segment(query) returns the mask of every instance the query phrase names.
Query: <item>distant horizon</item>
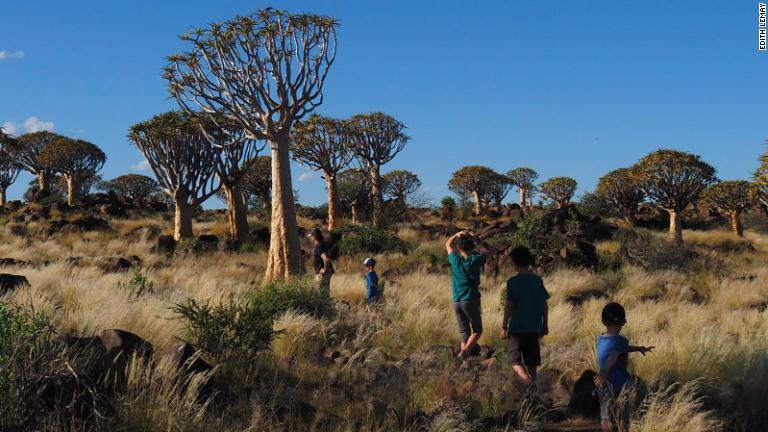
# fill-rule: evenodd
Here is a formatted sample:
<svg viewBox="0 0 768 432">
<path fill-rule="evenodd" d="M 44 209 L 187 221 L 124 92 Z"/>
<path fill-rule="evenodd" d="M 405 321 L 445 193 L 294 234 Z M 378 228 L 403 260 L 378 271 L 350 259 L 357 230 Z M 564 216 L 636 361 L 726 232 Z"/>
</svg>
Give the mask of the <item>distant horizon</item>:
<svg viewBox="0 0 768 432">
<path fill-rule="evenodd" d="M 765 109 L 768 52 L 758 50 L 757 3 L 702 1 L 694 5 L 653 1 L 642 4 L 491 2 L 482 8 L 471 8 L 459 1 L 412 4 L 400 0 L 372 8 L 364 3 L 282 1 L 279 8 L 334 16 L 340 20 L 337 61 L 331 69 L 318 114 L 344 118 L 360 112 L 383 111 L 405 123 L 411 139 L 404 152 L 382 170 L 404 169 L 418 173 L 432 204 L 451 194 L 446 187 L 452 173 L 464 165 L 485 165 L 502 173 L 524 165 L 539 171 L 541 181 L 554 176 L 571 176 L 579 182 L 577 197 L 593 189 L 599 177 L 613 169 L 629 166 L 651 151 L 668 148 L 692 152 L 716 168 L 721 179 L 750 179 L 768 137 Z M 215 4 L 201 0 L 157 5 L 146 1 L 129 4 L 108 4 L 87 0 L 75 6 L 52 2 L 7 5 L 0 35 L 0 75 L 4 86 L 0 125 L 15 135 L 44 129 L 90 141 L 101 147 L 109 159 L 100 174 L 106 179 L 129 173 L 152 175 L 144 158 L 125 138 L 131 125 L 178 106 L 168 96 L 161 72 L 166 56 L 186 48 L 177 36 L 190 29 L 274 5 L 269 2 L 225 1 Z M 321 176 L 294 163 L 292 174 L 302 205 L 323 205 L 327 197 Z M 24 172 L 9 190 L 8 199 L 20 199 L 32 176 Z M 205 208 L 221 208 L 225 205 L 213 197 Z M 513 192 L 506 201 L 517 201 Z"/>
</svg>

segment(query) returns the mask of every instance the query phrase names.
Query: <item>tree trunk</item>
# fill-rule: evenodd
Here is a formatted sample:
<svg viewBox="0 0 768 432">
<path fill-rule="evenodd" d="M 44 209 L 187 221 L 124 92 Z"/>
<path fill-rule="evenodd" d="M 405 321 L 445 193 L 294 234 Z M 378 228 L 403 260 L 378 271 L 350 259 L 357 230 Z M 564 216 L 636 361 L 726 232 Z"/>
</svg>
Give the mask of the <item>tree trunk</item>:
<svg viewBox="0 0 768 432">
<path fill-rule="evenodd" d="M 193 238 L 192 218 L 192 207 L 188 202 L 186 193 L 182 192 L 177 192 L 174 197 L 175 205 L 175 213 L 174 236 L 175 240 L 179 241 L 184 239 Z"/>
<path fill-rule="evenodd" d="M 636 213 L 635 209 L 629 208 L 628 208 L 624 210 L 624 218 L 627 223 L 630 227 L 634 227 L 636 223 Z"/>
<path fill-rule="evenodd" d="M 526 205 L 526 189 L 524 188 L 519 188 L 520 205 L 521 207 L 525 207 Z"/>
<path fill-rule="evenodd" d="M 337 181 L 335 175 L 326 173 L 326 178 L 328 194 L 328 231 L 332 231 L 336 226 L 336 222 L 338 214 L 339 204 L 339 199 L 337 191 Z"/>
<path fill-rule="evenodd" d="M 247 207 L 244 199 L 244 195 L 240 186 L 236 185 L 232 185 L 222 184 L 222 188 L 226 197 L 230 239 L 236 244 L 239 245 L 248 240 L 249 228 L 247 217 Z"/>
<path fill-rule="evenodd" d="M 473 191 L 472 193 L 473 201 L 473 212 L 475 216 L 479 216 L 483 214 L 483 207 L 482 202 L 479 195 L 477 191 Z"/>
<path fill-rule="evenodd" d="M 0 188 L 0 206 L 5 205 L 7 202 L 6 188 Z"/>
<path fill-rule="evenodd" d="M 354 224 L 359 224 L 358 207 L 357 201 L 354 201 L 350 203 L 351 216 L 353 225 Z"/>
<path fill-rule="evenodd" d="M 681 244 L 683 243 L 682 230 L 682 224 L 679 216 L 679 212 L 675 210 L 668 210 L 669 215 L 670 219 L 669 226 L 669 233 L 668 235 L 670 240 L 674 240 L 676 243 Z"/>
<path fill-rule="evenodd" d="M 48 173 L 44 172 L 38 172 L 36 176 L 38 188 L 40 190 L 49 190 L 50 188 L 50 179 Z"/>
<path fill-rule="evenodd" d="M 272 148 L 272 205 L 270 246 L 265 277 L 262 283 L 267 284 L 274 281 L 303 273 L 304 269 L 299 241 L 290 165 L 289 137 L 287 132 L 278 136 L 270 143 Z"/>
<path fill-rule="evenodd" d="M 730 212 L 729 216 L 732 232 L 739 237 L 743 237 L 743 228 L 741 220 L 741 210 L 735 210 Z"/>
<path fill-rule="evenodd" d="M 67 184 L 68 204 L 69 206 L 73 206 L 77 202 L 80 200 L 80 186 L 78 181 L 72 176 L 67 176 L 66 179 Z"/>
<path fill-rule="evenodd" d="M 380 227 L 382 222 L 382 195 L 380 173 L 380 167 L 375 164 L 370 164 L 370 173 L 372 188 L 372 195 L 373 207 L 372 222 L 373 226 Z"/>
</svg>

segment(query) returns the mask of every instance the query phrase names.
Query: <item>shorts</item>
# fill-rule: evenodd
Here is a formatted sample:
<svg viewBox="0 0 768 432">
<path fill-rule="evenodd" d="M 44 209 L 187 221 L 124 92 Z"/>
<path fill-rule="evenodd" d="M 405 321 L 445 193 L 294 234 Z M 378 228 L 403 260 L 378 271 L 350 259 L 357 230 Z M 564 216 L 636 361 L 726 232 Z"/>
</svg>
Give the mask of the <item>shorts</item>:
<svg viewBox="0 0 768 432">
<path fill-rule="evenodd" d="M 631 415 L 631 398 L 628 397 L 632 388 L 628 383 L 620 395 L 615 395 L 612 386 L 604 384 L 598 387 L 597 390 L 600 406 L 600 415 L 602 423 L 614 425 L 620 431 L 629 431 Z"/>
<path fill-rule="evenodd" d="M 536 333 L 508 333 L 507 346 L 510 363 L 514 365 L 537 366 L 541 366 L 540 342 L 539 344 L 540 335 Z"/>
<path fill-rule="evenodd" d="M 476 300 L 455 302 L 454 303 L 454 309 L 461 334 L 462 342 L 467 342 L 472 333 L 482 334 L 483 330 L 480 298 Z"/>
</svg>

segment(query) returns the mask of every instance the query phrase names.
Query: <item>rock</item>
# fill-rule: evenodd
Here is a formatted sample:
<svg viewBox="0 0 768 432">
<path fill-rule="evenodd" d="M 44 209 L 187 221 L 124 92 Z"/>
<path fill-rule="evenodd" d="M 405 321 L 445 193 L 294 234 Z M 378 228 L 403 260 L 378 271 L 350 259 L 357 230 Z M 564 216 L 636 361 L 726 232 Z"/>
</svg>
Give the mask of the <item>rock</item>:
<svg viewBox="0 0 768 432">
<path fill-rule="evenodd" d="M 27 261 L 14 259 L 15 258 L 0 258 L 0 266 L 9 267 L 27 267 L 32 266 L 32 263 Z"/>
<path fill-rule="evenodd" d="M 213 370 L 213 366 L 202 359 L 197 349 L 187 343 L 179 343 L 171 352 L 171 357 L 173 364 L 177 369 L 185 371 L 189 373 L 206 373 Z"/>
<path fill-rule="evenodd" d="M 158 253 L 170 255 L 174 253 L 177 245 L 177 243 L 173 236 L 168 235 L 165 235 L 158 237 L 157 242 L 155 248 L 155 252 Z"/>
<path fill-rule="evenodd" d="M 762 301 L 750 304 L 748 307 L 752 310 L 756 310 L 761 313 L 766 311 L 767 309 L 768 311 L 768 300 L 764 301 Z"/>
<path fill-rule="evenodd" d="M 203 234 L 198 237 L 199 250 L 205 252 L 214 251 L 218 249 L 219 239 L 217 236 L 208 234 Z"/>
<path fill-rule="evenodd" d="M 85 216 L 74 219 L 70 221 L 66 220 L 55 220 L 51 221 L 43 227 L 43 233 L 47 236 L 52 236 L 56 234 L 77 233 L 96 231 L 105 231 L 110 229 L 108 222 L 100 218 L 92 216 Z"/>
<path fill-rule="evenodd" d="M 0 273 L 0 295 L 4 295 L 24 286 L 29 286 L 29 282 L 25 276 L 2 273 Z"/>
<path fill-rule="evenodd" d="M 596 387 L 594 383 L 594 379 L 597 374 L 591 370 L 586 370 L 575 383 L 573 388 L 568 406 L 568 413 L 569 417 L 577 416 L 587 418 L 597 418 L 599 415 L 599 401 L 595 394 Z"/>
<path fill-rule="evenodd" d="M 125 209 L 121 205 L 113 204 L 103 204 L 99 206 L 99 210 L 101 214 L 111 216 L 119 217 L 123 217 L 127 214 Z"/>
<path fill-rule="evenodd" d="M 86 374 L 79 373 L 75 374 L 71 369 L 60 368 L 62 369 L 50 374 L 41 375 L 36 383 L 36 392 L 39 402 L 50 412 L 68 419 L 90 420 L 95 419 L 104 420 L 115 416 L 116 412 L 106 396 L 101 394 L 96 383 Z"/>
<path fill-rule="evenodd" d="M 306 401 L 298 400 L 285 400 L 276 403 L 275 415 L 280 422 L 284 422 L 289 419 L 292 421 L 297 421 L 304 424 L 311 424 L 317 414 L 316 408 Z"/>
<path fill-rule="evenodd" d="M 105 330 L 100 333 L 99 337 L 106 351 L 108 358 L 115 359 L 119 356 L 128 359 L 134 354 L 148 358 L 152 356 L 154 349 L 151 344 L 135 334 L 123 330 L 115 329 Z"/>
<path fill-rule="evenodd" d="M 83 261 L 83 257 L 79 256 L 71 256 L 73 257 L 69 257 L 66 259 L 66 263 L 70 266 L 74 267 L 78 267 L 82 265 Z"/>
<path fill-rule="evenodd" d="M 375 398 L 370 400 L 369 400 L 367 404 L 368 412 L 372 415 L 376 422 L 380 422 L 384 421 L 388 413 L 389 409 L 389 405 L 385 402 L 379 399 Z"/>
<path fill-rule="evenodd" d="M 268 246 L 270 242 L 270 229 L 266 227 L 252 231 L 249 235 L 252 241 L 265 246 Z"/>
<path fill-rule="evenodd" d="M 17 200 L 13 200 L 8 202 L 2 207 L 4 211 L 9 212 L 14 212 L 19 210 L 23 205 L 22 201 Z"/>
<path fill-rule="evenodd" d="M 587 301 L 593 299 L 605 299 L 609 297 L 605 292 L 598 290 L 593 290 L 584 291 L 579 293 L 566 296 L 565 302 L 574 307 L 580 306 Z"/>
<path fill-rule="evenodd" d="M 105 272 L 110 272 L 114 273 L 123 272 L 130 270 L 133 266 L 132 262 L 125 258 L 121 257 L 107 257 L 109 258 L 104 258 L 100 266 Z"/>
</svg>

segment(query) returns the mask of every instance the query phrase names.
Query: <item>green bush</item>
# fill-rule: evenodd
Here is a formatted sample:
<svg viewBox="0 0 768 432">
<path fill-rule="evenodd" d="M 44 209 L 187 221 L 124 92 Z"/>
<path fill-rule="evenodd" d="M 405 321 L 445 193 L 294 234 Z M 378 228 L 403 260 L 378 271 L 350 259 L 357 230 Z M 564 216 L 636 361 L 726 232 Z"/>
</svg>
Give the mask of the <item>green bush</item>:
<svg viewBox="0 0 768 432">
<path fill-rule="evenodd" d="M 367 225 L 350 225 L 335 231 L 343 237 L 339 243 L 339 248 L 341 253 L 353 255 L 358 254 L 396 252 L 407 253 L 407 246 L 396 234 L 390 231 Z"/>
<path fill-rule="evenodd" d="M 535 261 L 536 265 L 541 268 L 546 268 L 553 256 L 558 254 L 560 249 L 565 246 L 566 240 L 564 235 L 551 228 L 544 219 L 544 212 L 540 210 L 534 210 L 526 214 L 525 218 L 520 221 L 517 231 L 510 237 L 514 246 L 524 246 L 530 249 Z M 569 229 L 574 229 L 569 225 Z"/>
<path fill-rule="evenodd" d="M 629 259 L 631 263 L 639 265 L 649 270 L 682 269 L 692 261 L 696 256 L 686 245 L 677 243 L 655 235 L 645 230 L 621 230 L 614 235 L 614 239 L 619 241 L 625 253 L 625 257 Z"/>
<path fill-rule="evenodd" d="M 32 386 L 33 376 L 39 373 L 40 369 L 48 366 L 45 356 L 51 352 L 51 338 L 52 332 L 47 317 L 42 314 L 35 314 L 0 302 L 0 394 L 2 398 L 0 405 L 0 430 L 13 430 L 28 425 L 35 413 L 33 400 L 38 399 Z"/>
<path fill-rule="evenodd" d="M 258 352 L 269 349 L 272 341 L 277 333 L 273 328 L 273 321 L 288 310 L 319 316 L 330 315 L 333 310 L 332 301 L 328 294 L 319 289 L 316 283 L 311 278 L 299 278 L 288 281 L 274 283 L 264 288 L 249 292 L 239 301 L 230 298 L 227 302 L 216 304 L 209 302 L 198 302 L 190 298 L 172 309 L 187 321 L 187 332 L 191 343 L 217 360 L 223 362 L 237 361 L 249 359 Z"/>
<path fill-rule="evenodd" d="M 579 201 L 575 204 L 581 214 L 591 217 L 597 216 L 604 217 L 614 216 L 615 212 L 612 205 L 608 201 L 607 199 L 600 195 L 595 193 L 587 192 L 580 196 Z"/>
</svg>

